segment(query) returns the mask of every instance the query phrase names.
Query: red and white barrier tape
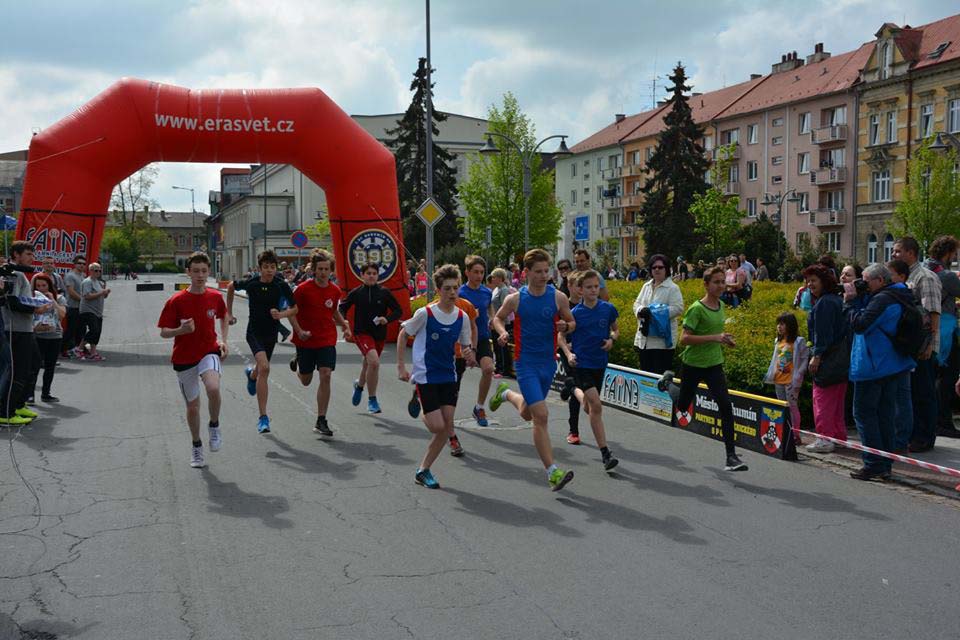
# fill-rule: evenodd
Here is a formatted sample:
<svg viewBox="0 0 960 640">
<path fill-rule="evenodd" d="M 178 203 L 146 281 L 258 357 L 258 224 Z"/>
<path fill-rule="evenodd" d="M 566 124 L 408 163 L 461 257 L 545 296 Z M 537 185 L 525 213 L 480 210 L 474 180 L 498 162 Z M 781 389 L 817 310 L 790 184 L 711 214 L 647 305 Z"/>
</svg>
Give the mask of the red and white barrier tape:
<svg viewBox="0 0 960 640">
<path fill-rule="evenodd" d="M 794 432 L 822 439 L 837 445 L 848 448 L 869 453 L 903 463 L 912 465 L 929 470 L 960 478 L 960 470 L 955 469 L 881 450 L 866 446 L 859 443 L 841 440 L 813 432 L 794 428 Z M 956 485 L 955 490 L 960 491 L 960 485 Z"/>
</svg>

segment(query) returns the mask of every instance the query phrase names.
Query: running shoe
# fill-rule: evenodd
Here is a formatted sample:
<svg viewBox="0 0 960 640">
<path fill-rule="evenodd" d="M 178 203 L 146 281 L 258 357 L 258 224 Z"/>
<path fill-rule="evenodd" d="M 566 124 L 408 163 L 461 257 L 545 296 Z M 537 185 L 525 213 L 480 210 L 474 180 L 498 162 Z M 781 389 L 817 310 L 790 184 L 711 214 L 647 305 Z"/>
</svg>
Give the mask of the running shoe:
<svg viewBox="0 0 960 640">
<path fill-rule="evenodd" d="M 449 440 L 450 452 L 451 456 L 456 457 L 460 457 L 464 455 L 464 451 L 461 445 L 457 436 L 452 436 Z"/>
<path fill-rule="evenodd" d="M 16 410 L 15 414 L 21 417 L 27 418 L 32 420 L 40 416 L 38 413 L 34 411 L 29 409 L 25 406 Z"/>
<path fill-rule="evenodd" d="M 564 380 L 563 385 L 560 391 L 560 397 L 562 401 L 568 401 L 573 394 L 574 386 L 574 380 L 570 377 L 566 377 Z"/>
<path fill-rule="evenodd" d="M 415 478 L 415 482 L 420 485 L 430 489 L 439 489 L 440 487 L 439 483 L 433 476 L 429 469 L 417 471 Z"/>
<path fill-rule="evenodd" d="M 41 396 L 41 400 L 46 403 L 55 403 L 60 401 L 58 397 L 49 394 L 45 394 Z"/>
<path fill-rule="evenodd" d="M 558 468 L 549 475 L 549 481 L 552 491 L 558 491 L 560 490 L 573 479 L 574 475 L 573 471 L 564 471 Z"/>
<path fill-rule="evenodd" d="M 509 390 L 509 385 L 504 382 L 499 383 L 495 392 L 489 402 L 489 407 L 492 411 L 496 411 L 501 406 L 505 399 L 504 396 L 505 392 Z"/>
<path fill-rule="evenodd" d="M 819 437 L 817 437 L 814 442 L 805 447 L 807 451 L 818 453 L 829 453 L 834 451 L 835 447 L 834 443 Z"/>
<path fill-rule="evenodd" d="M 289 366 L 291 371 L 296 373 L 298 365 L 298 361 L 296 357 L 289 362 Z"/>
<path fill-rule="evenodd" d="M 891 473 L 888 471 L 876 471 L 870 470 L 865 467 L 861 467 L 860 469 L 850 472 L 850 477 L 857 480 L 868 481 L 880 481 L 882 482 L 891 480 Z"/>
<path fill-rule="evenodd" d="M 245 373 L 247 380 L 247 388 L 248 394 L 252 396 L 256 395 L 256 380 L 251 377 L 254 370 L 254 368 L 248 365 L 245 369 Z"/>
<path fill-rule="evenodd" d="M 473 410 L 473 416 L 477 423 L 481 427 L 485 427 L 489 426 L 489 424 L 485 414 L 485 410 L 481 407 L 475 406 Z"/>
<path fill-rule="evenodd" d="M 194 468 L 202 468 L 206 466 L 203 450 L 201 445 L 201 447 L 192 447 L 192 452 L 190 466 Z"/>
<path fill-rule="evenodd" d="M 270 425 L 270 419 L 266 416 L 261 416 L 258 422 L 258 433 L 263 434 L 270 433 L 271 430 Z"/>
<path fill-rule="evenodd" d="M 414 390 L 413 394 L 408 404 L 408 412 L 411 417 L 415 419 L 419 417 L 421 410 L 421 406 L 418 395 L 416 390 Z"/>
<path fill-rule="evenodd" d="M 92 361 L 97 362 L 104 361 L 105 359 L 101 354 L 97 353 L 89 355 L 87 355 L 85 359 L 88 361 Z"/>
<path fill-rule="evenodd" d="M 359 380 L 355 380 L 353 384 L 353 389 L 354 387 L 351 403 L 352 401 L 353 406 L 357 406 L 361 403 L 363 388 L 359 386 Z"/>
<path fill-rule="evenodd" d="M 12 416 L 7 418 L 0 417 L 0 426 L 22 426 L 30 424 L 32 421 L 32 419 L 22 417 L 17 415 Z"/>
<path fill-rule="evenodd" d="M 744 471 L 748 470 L 748 466 L 734 453 L 727 455 L 725 469 L 727 471 Z"/>
<path fill-rule="evenodd" d="M 324 416 L 319 416 L 313 431 L 321 435 L 322 437 L 327 438 L 333 437 L 333 433 L 328 424 Z"/>
<path fill-rule="evenodd" d="M 609 471 L 615 468 L 619 463 L 618 459 L 614 458 L 610 452 L 606 452 L 608 453 L 602 455 L 602 463 L 606 471 Z"/>
<path fill-rule="evenodd" d="M 208 439 L 210 451 L 215 452 L 219 451 L 222 446 L 223 440 L 220 427 L 208 426 Z"/>
<path fill-rule="evenodd" d="M 573 445 L 579 445 L 581 442 L 579 435 L 576 433 L 569 433 L 566 439 L 566 443 Z"/>
<path fill-rule="evenodd" d="M 25 404 L 30 406 L 34 406 L 36 404 L 35 399 L 35 397 L 31 395 L 31 396 L 27 397 L 25 401 Z"/>
<path fill-rule="evenodd" d="M 374 397 L 368 397 L 368 412 L 372 414 L 377 414 L 382 413 L 378 400 Z"/>
</svg>

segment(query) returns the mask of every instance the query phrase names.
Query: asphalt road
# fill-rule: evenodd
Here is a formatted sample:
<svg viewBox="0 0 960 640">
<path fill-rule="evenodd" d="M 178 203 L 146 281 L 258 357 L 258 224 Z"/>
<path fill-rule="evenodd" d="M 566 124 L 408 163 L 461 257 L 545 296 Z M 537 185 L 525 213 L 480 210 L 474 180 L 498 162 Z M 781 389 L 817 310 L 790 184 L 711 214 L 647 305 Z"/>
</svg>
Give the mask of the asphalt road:
<svg viewBox="0 0 960 640">
<path fill-rule="evenodd" d="M 338 437 L 326 443 L 313 434 L 315 388 L 303 389 L 286 366 L 293 347 L 278 346 L 271 381 L 272 435 L 256 434 L 256 404 L 244 389 L 242 368 L 250 359 L 243 340 L 244 318 L 233 330 L 224 372 L 223 451 L 208 455 L 208 469 L 193 470 L 181 398 L 169 360 L 170 347 L 155 327 L 162 303 L 171 293 L 170 278 L 163 293 L 135 293 L 131 282 L 116 282 L 107 304 L 102 363 L 65 362 L 57 371 L 53 392 L 63 399 L 27 429 L 0 431 L 6 451 L 0 458 L 0 637 L 117 639 L 358 638 L 956 638 L 960 627 L 958 608 L 960 513 L 956 503 L 895 486 L 854 482 L 843 472 L 814 462 L 786 463 L 744 451 L 748 473 L 724 473 L 722 444 L 610 410 L 606 412 L 610 444 L 622 462 L 614 474 L 604 474 L 589 434 L 579 448 L 565 444 L 565 407 L 551 398 L 551 427 L 558 461 L 576 472 L 576 479 L 561 493 L 550 492 L 532 447 L 530 431 L 505 406 L 500 429 L 461 429 L 466 456 L 458 460 L 444 453 L 434 468 L 443 490 L 430 491 L 413 484 L 413 473 L 427 441 L 427 430 L 405 413 L 409 387 L 396 380 L 393 352 L 387 352 L 379 396 L 385 413 L 371 417 L 348 401 L 360 358 L 352 345 L 341 345 L 329 420 Z M 466 417 L 478 375 L 472 370 L 464 381 L 460 417 Z"/>
</svg>

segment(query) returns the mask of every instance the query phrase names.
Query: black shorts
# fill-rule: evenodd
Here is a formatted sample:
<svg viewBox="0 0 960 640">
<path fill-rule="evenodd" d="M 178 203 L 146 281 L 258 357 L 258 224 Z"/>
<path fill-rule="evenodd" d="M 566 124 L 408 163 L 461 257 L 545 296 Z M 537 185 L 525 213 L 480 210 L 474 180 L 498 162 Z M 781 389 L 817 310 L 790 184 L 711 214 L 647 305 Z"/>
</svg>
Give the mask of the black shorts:
<svg viewBox="0 0 960 640">
<path fill-rule="evenodd" d="M 254 356 L 260 352 L 265 352 L 268 362 L 271 358 L 277 342 L 277 334 L 275 333 L 271 336 L 259 336 L 248 330 L 246 334 L 246 341 Z"/>
<path fill-rule="evenodd" d="M 605 369 L 589 369 L 580 367 L 576 367 L 573 371 L 572 375 L 575 386 L 585 392 L 591 388 L 595 388 L 599 393 L 602 389 Z"/>
<path fill-rule="evenodd" d="M 488 337 L 485 339 L 479 339 L 475 355 L 478 365 L 482 357 L 487 357 L 492 359 L 494 358 L 491 341 Z"/>
<path fill-rule="evenodd" d="M 458 384 L 454 382 L 448 383 L 416 384 L 417 392 L 422 408 L 424 414 L 430 413 L 439 409 L 443 406 L 456 406 L 458 399 Z"/>
<path fill-rule="evenodd" d="M 314 348 L 304 347 L 296 347 L 297 360 L 300 374 L 310 374 L 319 369 L 324 368 L 335 370 L 336 364 L 336 350 L 335 346 L 329 346 L 325 347 Z"/>
</svg>

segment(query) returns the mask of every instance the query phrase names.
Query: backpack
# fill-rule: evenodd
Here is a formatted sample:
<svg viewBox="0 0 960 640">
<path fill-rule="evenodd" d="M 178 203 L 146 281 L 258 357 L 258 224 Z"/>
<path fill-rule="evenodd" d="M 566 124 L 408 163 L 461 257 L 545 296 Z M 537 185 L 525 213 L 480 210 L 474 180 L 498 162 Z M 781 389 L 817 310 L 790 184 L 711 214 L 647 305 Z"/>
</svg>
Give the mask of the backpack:
<svg viewBox="0 0 960 640">
<path fill-rule="evenodd" d="M 896 332 L 891 341 L 894 348 L 897 353 L 917 359 L 929 346 L 932 340 L 931 318 L 918 302 L 914 300 L 914 304 L 901 305 L 902 309 L 901 316 L 897 323 Z"/>
</svg>

